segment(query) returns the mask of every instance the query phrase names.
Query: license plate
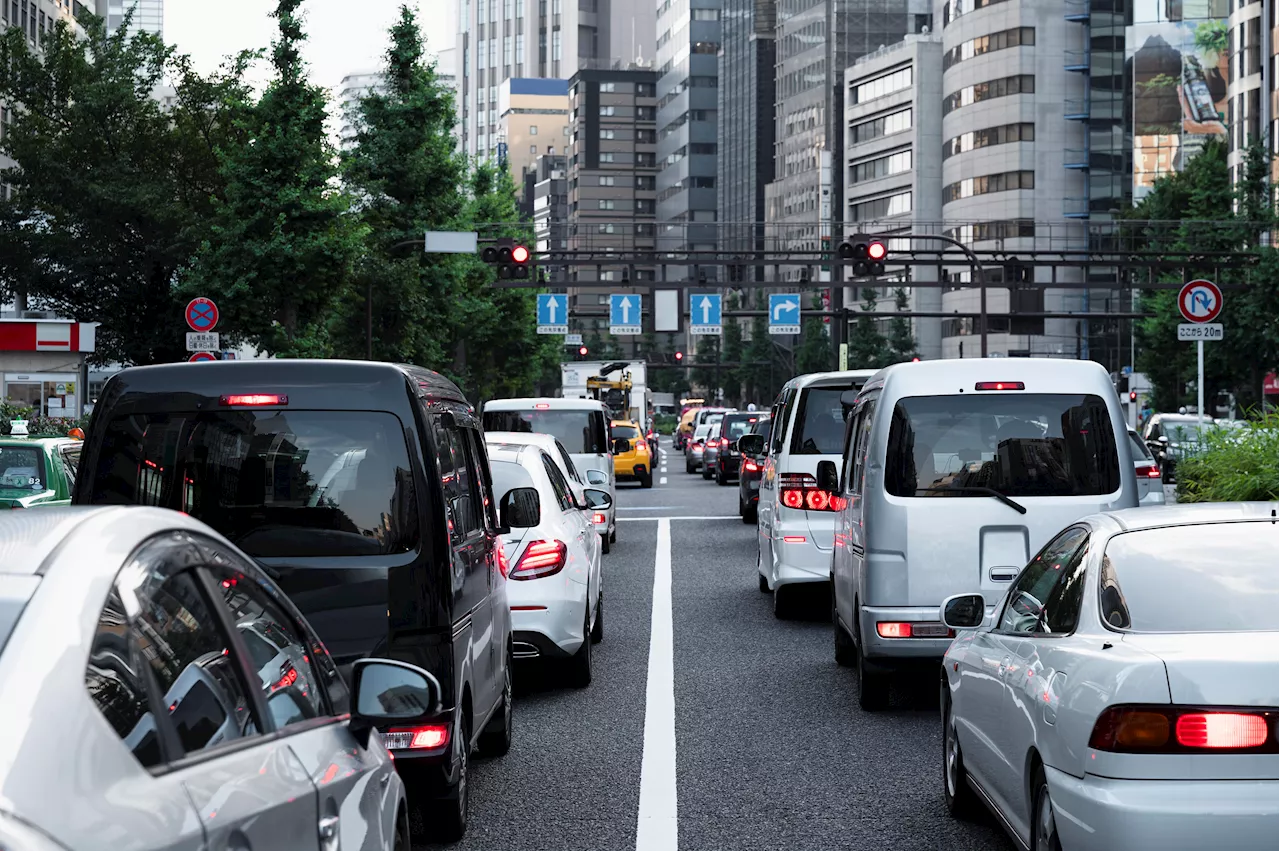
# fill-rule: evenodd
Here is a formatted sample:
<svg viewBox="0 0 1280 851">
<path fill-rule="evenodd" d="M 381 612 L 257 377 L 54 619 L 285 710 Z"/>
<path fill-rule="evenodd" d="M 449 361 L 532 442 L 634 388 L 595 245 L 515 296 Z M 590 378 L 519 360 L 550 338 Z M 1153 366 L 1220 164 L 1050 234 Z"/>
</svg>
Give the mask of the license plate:
<svg viewBox="0 0 1280 851">
<path fill-rule="evenodd" d="M 380 733 L 383 745 L 387 750 L 400 749 L 409 749 L 412 741 L 412 732 L 394 732 L 392 733 Z"/>
<path fill-rule="evenodd" d="M 759 480 L 753 480 L 749 482 L 749 490 L 758 490 L 760 486 Z"/>
<path fill-rule="evenodd" d="M 947 637 L 950 632 L 949 628 L 943 624 L 921 624 L 917 623 L 912 625 L 912 637 Z"/>
</svg>

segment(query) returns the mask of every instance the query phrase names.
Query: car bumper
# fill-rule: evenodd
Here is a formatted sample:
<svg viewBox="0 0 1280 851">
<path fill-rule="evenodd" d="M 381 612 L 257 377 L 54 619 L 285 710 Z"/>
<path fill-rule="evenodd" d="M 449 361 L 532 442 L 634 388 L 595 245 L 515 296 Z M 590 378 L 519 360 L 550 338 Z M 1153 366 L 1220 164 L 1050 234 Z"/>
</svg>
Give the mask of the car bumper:
<svg viewBox="0 0 1280 851">
<path fill-rule="evenodd" d="M 877 630 L 877 624 L 888 622 L 925 623 L 938 624 L 939 607 L 873 607 L 863 606 L 859 614 L 864 656 L 884 667 L 899 667 L 930 666 L 940 663 L 954 636 L 897 638 L 882 638 Z"/>
<path fill-rule="evenodd" d="M 1163 485 L 1155 485 L 1148 493 L 1141 497 L 1138 507 L 1162 506 L 1166 504 L 1165 493 L 1164 495 Z"/>
<path fill-rule="evenodd" d="M 1280 789 L 1279 780 L 1120 780 L 1087 775 L 1080 779 L 1048 766 L 1045 771 L 1062 846 L 1077 851 L 1228 851 L 1277 848 Z"/>
<path fill-rule="evenodd" d="M 639 462 L 634 465 L 623 468 L 615 468 L 615 479 L 622 481 L 626 481 L 635 480 L 641 478 L 652 469 L 647 462 Z"/>
<path fill-rule="evenodd" d="M 548 578 L 555 587 L 520 589 L 513 591 L 513 587 L 525 584 L 536 585 L 544 580 L 508 582 L 507 586 L 516 658 L 531 658 L 537 655 L 552 655 L 548 644 L 565 654 L 572 654 L 580 648 L 584 638 L 584 611 L 588 590 L 586 585 L 557 576 Z M 528 641 L 528 635 L 545 637 L 545 642 Z M 521 643 L 532 644 L 533 648 L 521 647 Z M 544 607 L 540 609 L 524 608 L 536 606 Z M 522 643 L 522 634 L 526 636 Z"/>
<path fill-rule="evenodd" d="M 832 567 L 832 544 L 833 532 L 826 535 L 825 539 L 816 542 L 808 521 L 803 512 L 779 510 L 787 515 L 784 519 L 776 517 L 772 531 L 775 568 L 775 586 L 829 581 Z M 788 541 L 787 538 L 802 538 L 804 541 Z"/>
</svg>

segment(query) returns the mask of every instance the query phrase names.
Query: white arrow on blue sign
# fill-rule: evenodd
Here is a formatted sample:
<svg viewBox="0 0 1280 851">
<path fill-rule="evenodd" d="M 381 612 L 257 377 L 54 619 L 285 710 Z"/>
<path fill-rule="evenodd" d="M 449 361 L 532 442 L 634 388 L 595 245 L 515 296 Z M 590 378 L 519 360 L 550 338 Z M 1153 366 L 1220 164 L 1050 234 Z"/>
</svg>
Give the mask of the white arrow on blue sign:
<svg viewBox="0 0 1280 851">
<path fill-rule="evenodd" d="M 768 329 L 770 334 L 789 335 L 801 333 L 800 317 L 801 299 L 798 294 L 771 294 L 769 298 L 769 312 Z"/>
<path fill-rule="evenodd" d="M 538 294 L 537 299 L 537 333 L 542 334 L 568 334 L 568 296 L 564 294 Z"/>
<path fill-rule="evenodd" d="M 722 333 L 722 303 L 720 294 L 690 294 L 690 332 L 695 335 L 718 335 Z"/>
<path fill-rule="evenodd" d="M 614 335 L 638 335 L 642 333 L 641 310 L 641 296 L 634 294 L 610 294 L 610 333 Z"/>
</svg>

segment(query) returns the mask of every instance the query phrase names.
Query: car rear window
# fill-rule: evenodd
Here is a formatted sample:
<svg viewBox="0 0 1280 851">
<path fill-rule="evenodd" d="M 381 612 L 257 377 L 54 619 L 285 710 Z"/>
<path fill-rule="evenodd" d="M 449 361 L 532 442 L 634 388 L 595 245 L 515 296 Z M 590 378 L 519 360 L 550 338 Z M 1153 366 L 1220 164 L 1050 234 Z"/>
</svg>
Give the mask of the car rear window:
<svg viewBox="0 0 1280 851">
<path fill-rule="evenodd" d="M 856 386 L 851 384 L 837 387 L 814 386 L 802 389 L 799 394 L 798 410 L 791 445 L 791 453 L 801 455 L 842 455 L 845 430 L 845 411 L 839 397 Z"/>
<path fill-rule="evenodd" d="M 1105 401 L 1100 396 L 1075 394 L 976 393 L 972 394 L 901 398 L 894 407 L 886 455 L 886 491 L 895 496 L 986 496 L 978 488 L 994 489 L 1006 495 L 1058 497 L 1112 494 L 1120 488 L 1120 472 L 1116 439 Z"/>
<path fill-rule="evenodd" d="M 522 464 L 506 461 L 491 461 L 491 471 L 493 486 L 493 492 L 500 500 L 509 491 L 520 488 L 532 488 L 536 486 L 530 474 Z"/>
<path fill-rule="evenodd" d="M 629 439 L 633 440 L 641 437 L 639 430 L 631 426 L 621 426 L 615 425 L 611 427 L 611 432 L 613 439 Z"/>
<path fill-rule="evenodd" d="M 22 497 L 48 489 L 42 450 L 38 446 L 22 447 L 5 446 L 0 448 L 0 496 L 11 498 Z"/>
<path fill-rule="evenodd" d="M 1137 463 L 1154 460 L 1149 449 L 1137 434 L 1133 432 L 1128 433 L 1131 451 L 1133 454 L 1133 460 Z"/>
<path fill-rule="evenodd" d="M 749 432 L 758 418 L 754 416 L 742 416 L 730 415 L 725 418 L 721 425 L 721 434 L 731 441 L 735 440 Z"/>
<path fill-rule="evenodd" d="M 404 429 L 398 417 L 386 412 L 241 410 L 193 413 L 138 414 L 115 418 L 106 425 L 94 468 L 87 503 L 152 505 L 181 510 L 213 527 L 250 555 L 260 557 L 372 556 L 413 551 L 419 544 L 417 504 Z"/>
<path fill-rule="evenodd" d="M 1099 587 L 1101 619 L 1114 628 L 1145 632 L 1182 632 L 1275 631 L 1280 628 L 1280 572 L 1275 568 L 1280 557 L 1275 525 L 1268 522 L 1197 524 L 1135 531 L 1115 536 L 1109 541 L 1104 555 Z"/>
<path fill-rule="evenodd" d="M 519 411 L 496 411 L 486 410 L 483 414 L 483 425 L 486 431 L 508 431 L 512 432 L 548 434 L 559 440 L 570 453 L 587 454 L 608 454 L 607 432 L 603 413 L 599 411 L 575 410 L 536 409 Z"/>
</svg>

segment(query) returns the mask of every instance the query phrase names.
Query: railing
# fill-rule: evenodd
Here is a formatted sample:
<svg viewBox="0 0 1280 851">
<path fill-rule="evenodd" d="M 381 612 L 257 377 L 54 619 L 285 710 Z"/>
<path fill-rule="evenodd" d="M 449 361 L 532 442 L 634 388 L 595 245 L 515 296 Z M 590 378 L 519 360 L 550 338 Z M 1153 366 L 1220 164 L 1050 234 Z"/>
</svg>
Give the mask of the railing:
<svg viewBox="0 0 1280 851">
<path fill-rule="evenodd" d="M 1064 167 L 1068 169 L 1089 169 L 1090 153 L 1088 149 L 1066 149 L 1064 152 Z"/>
<path fill-rule="evenodd" d="M 1064 0 L 1065 9 L 1064 14 L 1065 19 L 1069 21 L 1084 21 L 1089 20 L 1091 0 Z"/>
<path fill-rule="evenodd" d="M 1086 197 L 1082 198 L 1064 198 L 1063 205 L 1063 214 L 1065 218 L 1073 219 L 1080 218 L 1087 218 L 1089 215 L 1089 199 Z"/>
<path fill-rule="evenodd" d="M 1085 71 L 1089 70 L 1090 64 L 1090 53 L 1088 49 L 1082 50 L 1064 50 L 1064 68 L 1069 71 Z"/>
<path fill-rule="evenodd" d="M 1064 103 L 1064 117 L 1068 120 L 1087 120 L 1090 115 L 1090 102 L 1088 98 L 1080 98 L 1078 99 L 1067 99 Z"/>
</svg>

